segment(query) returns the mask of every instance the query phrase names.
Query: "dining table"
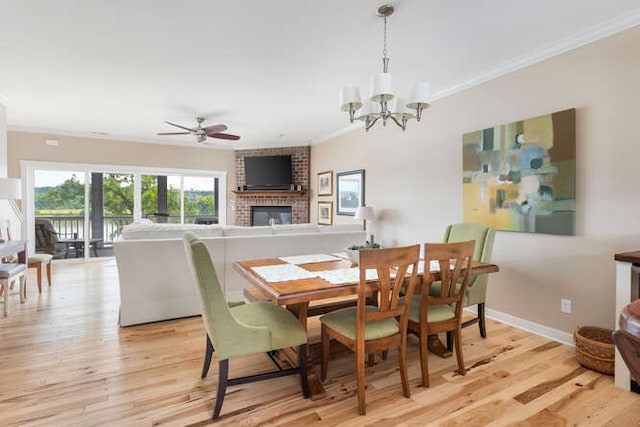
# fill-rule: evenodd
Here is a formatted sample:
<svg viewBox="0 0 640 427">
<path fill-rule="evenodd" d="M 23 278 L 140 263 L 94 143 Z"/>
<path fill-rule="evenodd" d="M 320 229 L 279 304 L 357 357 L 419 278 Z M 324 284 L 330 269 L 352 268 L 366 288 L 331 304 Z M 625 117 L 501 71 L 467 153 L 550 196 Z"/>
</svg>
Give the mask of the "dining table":
<svg viewBox="0 0 640 427">
<path fill-rule="evenodd" d="M 293 312 L 306 328 L 309 317 L 321 314 L 355 304 L 353 296 L 357 294 L 359 275 L 359 268 L 349 260 L 343 252 L 333 254 L 313 254 L 238 261 L 233 263 L 233 269 L 251 284 L 251 288 L 245 289 L 245 296 L 251 300 L 268 300 Z M 499 268 L 497 264 L 472 261 L 470 276 L 499 272 Z M 309 378 L 313 399 L 324 396 L 324 389 L 311 368 Z M 377 278 L 372 275 L 367 281 L 367 286 L 374 297 L 378 285 Z M 417 287 L 420 288 L 424 281 L 424 262 L 421 261 L 418 271 Z M 430 266 L 429 270 L 434 280 L 440 280 L 440 273 Z"/>
</svg>

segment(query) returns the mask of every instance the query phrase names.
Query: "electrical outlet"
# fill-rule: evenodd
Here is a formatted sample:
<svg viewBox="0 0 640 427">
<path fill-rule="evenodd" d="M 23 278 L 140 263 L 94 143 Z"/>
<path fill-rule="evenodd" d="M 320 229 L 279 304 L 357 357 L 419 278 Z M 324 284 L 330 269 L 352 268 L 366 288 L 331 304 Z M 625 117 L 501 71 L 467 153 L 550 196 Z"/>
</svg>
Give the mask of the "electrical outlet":
<svg viewBox="0 0 640 427">
<path fill-rule="evenodd" d="M 572 310 L 572 301 L 568 299 L 561 299 L 561 312 L 568 314 L 571 314 Z"/>
</svg>

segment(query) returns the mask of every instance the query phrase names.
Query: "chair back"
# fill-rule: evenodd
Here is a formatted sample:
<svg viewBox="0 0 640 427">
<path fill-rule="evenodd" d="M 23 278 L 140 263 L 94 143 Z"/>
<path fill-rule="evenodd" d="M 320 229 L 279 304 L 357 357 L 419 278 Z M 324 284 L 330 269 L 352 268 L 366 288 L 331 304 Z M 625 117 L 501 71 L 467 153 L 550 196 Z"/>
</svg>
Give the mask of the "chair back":
<svg viewBox="0 0 640 427">
<path fill-rule="evenodd" d="M 393 318 L 399 318 L 401 331 L 406 331 L 408 318 L 408 310 L 409 304 L 399 303 L 401 289 L 405 294 L 405 301 L 411 301 L 417 279 L 420 246 L 416 244 L 412 246 L 383 249 L 368 249 L 360 250 L 360 256 L 359 265 L 360 271 L 358 291 L 358 330 L 357 337 L 364 337 L 364 322 Z M 366 272 L 369 268 L 376 271 L 379 284 L 377 290 L 379 295 L 377 311 L 367 311 L 366 307 L 368 286 Z"/>
<path fill-rule="evenodd" d="M 429 305 L 455 305 L 456 317 L 460 318 L 461 311 L 463 307 L 462 301 L 468 286 L 471 261 L 474 253 L 475 241 L 471 240 L 466 242 L 448 243 L 427 243 L 424 248 L 425 276 L 425 283 L 430 284 L 438 280 L 432 271 L 427 272 L 432 261 L 436 261 L 439 267 L 441 288 L 438 296 L 433 296 L 423 291 L 422 308 L 425 316 Z"/>
<path fill-rule="evenodd" d="M 473 240 L 476 242 L 474 251 L 473 260 L 486 263 L 490 263 L 492 259 L 492 253 L 495 237 L 495 230 L 483 224 L 471 223 L 460 223 L 449 225 L 446 230 L 443 242 L 448 243 L 452 243 Z M 466 295 L 466 305 L 471 305 L 485 302 L 486 298 L 486 292 L 489 274 L 472 276 L 469 280 L 468 291 Z"/>
<path fill-rule="evenodd" d="M 36 252 L 54 254 L 56 253 L 56 243 L 58 243 L 58 235 L 51 220 L 42 218 L 35 218 L 35 228 L 36 248 Z"/>
<path fill-rule="evenodd" d="M 192 233 L 186 232 L 184 241 L 192 274 L 198 286 L 202 316 L 206 330 L 220 359 L 224 359 L 229 352 L 229 343 L 233 343 L 238 336 L 243 334 L 237 334 L 240 327 L 230 311 L 213 264 L 209 251 L 205 244 Z"/>
</svg>

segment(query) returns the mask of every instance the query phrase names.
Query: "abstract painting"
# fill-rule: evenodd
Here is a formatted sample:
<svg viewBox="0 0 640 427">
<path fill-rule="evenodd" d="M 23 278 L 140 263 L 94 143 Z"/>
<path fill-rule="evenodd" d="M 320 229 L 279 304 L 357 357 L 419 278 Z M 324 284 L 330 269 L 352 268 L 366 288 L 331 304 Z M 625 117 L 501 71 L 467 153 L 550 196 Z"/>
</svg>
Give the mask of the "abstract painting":
<svg viewBox="0 0 640 427">
<path fill-rule="evenodd" d="M 481 223 L 498 230 L 567 235 L 575 235 L 575 154 L 576 150 L 575 109 L 566 110 L 469 133 L 463 135 L 463 221 Z"/>
</svg>

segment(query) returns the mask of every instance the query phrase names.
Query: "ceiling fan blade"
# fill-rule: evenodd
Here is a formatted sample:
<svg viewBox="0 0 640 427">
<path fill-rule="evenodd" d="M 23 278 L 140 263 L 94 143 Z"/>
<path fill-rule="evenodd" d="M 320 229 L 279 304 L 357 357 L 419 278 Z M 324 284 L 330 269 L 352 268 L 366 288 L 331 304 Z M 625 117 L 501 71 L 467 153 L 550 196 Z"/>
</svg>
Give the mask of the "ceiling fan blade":
<svg viewBox="0 0 640 427">
<path fill-rule="evenodd" d="M 214 125 L 206 127 L 204 129 L 205 134 L 209 136 L 226 130 L 227 126 L 223 124 L 217 124 L 219 125 Z"/>
<path fill-rule="evenodd" d="M 218 133 L 214 134 L 208 135 L 209 137 L 214 138 L 229 140 L 239 140 L 240 138 L 240 136 L 229 134 L 221 133 Z"/>
<path fill-rule="evenodd" d="M 186 130 L 190 132 L 195 132 L 196 129 L 192 129 L 167 121 L 164 122 L 166 123 L 173 126 Z"/>
<path fill-rule="evenodd" d="M 158 133 L 157 135 L 182 135 L 189 134 L 192 132 L 166 132 L 162 133 Z"/>
</svg>

